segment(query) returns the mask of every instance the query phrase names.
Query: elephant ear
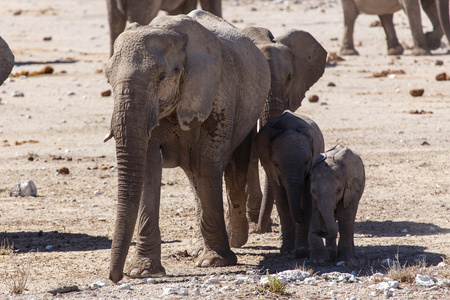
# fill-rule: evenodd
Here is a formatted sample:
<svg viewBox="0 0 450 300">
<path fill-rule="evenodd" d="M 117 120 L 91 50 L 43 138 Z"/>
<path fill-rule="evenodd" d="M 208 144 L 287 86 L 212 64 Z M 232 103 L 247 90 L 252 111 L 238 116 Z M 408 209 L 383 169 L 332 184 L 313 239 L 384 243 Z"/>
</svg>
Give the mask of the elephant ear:
<svg viewBox="0 0 450 300">
<path fill-rule="evenodd" d="M 300 106 L 306 92 L 323 75 L 325 67 L 327 54 L 326 50 L 321 45 L 312 35 L 307 32 L 299 30 L 293 30 L 278 39 L 280 42 L 290 48 L 293 56 L 294 74 L 292 74 L 292 87 L 288 95 L 289 97 L 289 109 L 292 111 L 296 111 Z"/>
<path fill-rule="evenodd" d="M 358 201 L 357 196 L 358 198 L 364 188 L 365 177 L 363 164 L 360 158 L 347 147 L 344 148 L 338 152 L 334 155 L 333 160 L 345 170 L 344 176 L 346 176 L 345 183 L 345 188 L 344 192 L 343 199 L 344 208 L 346 208 L 356 201 Z"/>
<path fill-rule="evenodd" d="M 256 27 L 250 26 L 241 30 L 242 33 L 246 36 L 252 40 L 255 45 L 259 45 L 266 44 L 275 43 L 275 39 L 273 35 L 268 29 L 261 27 Z"/>
<path fill-rule="evenodd" d="M 177 107 L 177 114 L 180 127 L 184 130 L 188 130 L 193 127 L 206 120 L 212 111 L 212 106 L 221 82 L 222 64 L 222 54 L 220 42 L 214 34 L 199 23 L 189 17 L 183 17 L 183 21 L 178 28 L 179 31 L 187 36 L 187 44 L 185 50 L 186 55 L 184 80 L 180 88 L 180 101 Z"/>
<path fill-rule="evenodd" d="M 268 177 L 276 181 L 277 185 L 280 185 L 280 183 L 277 176 L 271 176 L 276 173 L 271 159 L 272 149 L 271 143 L 274 138 L 281 133 L 281 131 L 267 126 L 263 126 L 260 130 L 256 136 L 253 145 L 254 148 Z"/>
<path fill-rule="evenodd" d="M 0 85 L 4 84 L 3 83 L 8 77 L 14 65 L 14 56 L 9 47 L 7 43 L 0 37 Z"/>
</svg>

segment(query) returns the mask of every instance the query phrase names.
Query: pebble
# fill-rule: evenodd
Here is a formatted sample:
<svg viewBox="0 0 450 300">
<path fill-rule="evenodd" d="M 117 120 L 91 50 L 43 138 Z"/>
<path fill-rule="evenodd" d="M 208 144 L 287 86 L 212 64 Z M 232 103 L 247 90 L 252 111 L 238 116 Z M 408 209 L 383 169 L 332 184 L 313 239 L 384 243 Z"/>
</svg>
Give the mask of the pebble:
<svg viewBox="0 0 450 300">
<path fill-rule="evenodd" d="M 341 261 L 337 263 L 336 266 L 341 267 L 341 266 L 344 267 L 345 265 L 345 261 Z"/>
<path fill-rule="evenodd" d="M 205 279 L 205 284 L 216 284 L 220 283 L 220 280 L 218 278 L 212 277 L 210 278 L 206 280 Z"/>
<path fill-rule="evenodd" d="M 11 94 L 12 97 L 24 97 L 24 93 L 19 91 L 13 91 Z"/>
<path fill-rule="evenodd" d="M 103 193 L 99 190 L 95 190 L 97 191 L 94 191 L 94 195 L 100 195 Z"/>
<path fill-rule="evenodd" d="M 132 284 L 130 283 L 124 283 L 126 284 L 122 284 L 117 288 L 120 290 L 131 290 L 132 286 Z"/>
<path fill-rule="evenodd" d="M 48 245 L 44 248 L 48 251 L 50 250 L 54 247 L 52 245 Z"/>
<path fill-rule="evenodd" d="M 151 278 L 146 278 L 142 281 L 147 284 L 152 284 L 156 283 L 156 279 L 154 278 L 153 278 L 149 277 Z"/>
<path fill-rule="evenodd" d="M 188 288 L 180 285 L 167 285 L 163 287 L 163 292 L 162 296 L 176 295 L 187 296 L 188 296 Z"/>
<path fill-rule="evenodd" d="M 415 280 L 415 284 L 427 287 L 431 287 L 435 285 L 434 281 L 428 276 L 426 275 L 417 274 Z"/>
<path fill-rule="evenodd" d="M 71 91 L 70 91 L 66 93 L 68 94 L 67 95 L 71 96 L 75 95 L 75 92 Z"/>
<path fill-rule="evenodd" d="M 33 181 L 32 180 L 28 180 L 20 183 L 17 183 L 10 192 L 10 196 L 13 197 L 21 196 L 22 197 L 32 196 L 35 197 L 37 196 L 37 189 Z"/>
<path fill-rule="evenodd" d="M 103 281 L 98 281 L 90 285 L 91 288 L 100 288 L 109 286 L 109 284 Z"/>
</svg>

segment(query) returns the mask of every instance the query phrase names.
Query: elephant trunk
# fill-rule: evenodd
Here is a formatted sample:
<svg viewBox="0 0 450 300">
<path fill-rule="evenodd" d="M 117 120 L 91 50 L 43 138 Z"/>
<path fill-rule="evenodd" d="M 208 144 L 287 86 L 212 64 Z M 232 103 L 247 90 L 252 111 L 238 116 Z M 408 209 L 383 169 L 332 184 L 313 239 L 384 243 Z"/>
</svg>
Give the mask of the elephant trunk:
<svg viewBox="0 0 450 300">
<path fill-rule="evenodd" d="M 304 180 L 303 176 L 290 176 L 290 174 L 287 181 L 285 185 L 288 202 L 291 216 L 296 223 L 301 223 L 304 217 L 304 213 L 302 209 L 303 194 L 304 184 Z"/>
<path fill-rule="evenodd" d="M 149 120 L 149 117 L 156 114 L 148 114 L 148 110 L 145 105 L 140 105 L 143 101 L 145 93 L 139 93 L 137 97 L 133 90 L 128 87 L 122 86 L 120 90 L 115 89 L 115 104 L 111 126 L 114 137 L 116 141 L 116 151 L 118 174 L 118 204 L 115 227 L 111 251 L 110 278 L 113 282 L 118 282 L 123 276 L 123 271 L 126 258 L 135 227 L 142 191 L 145 168 L 146 156 L 149 134 L 149 125 L 147 124 L 156 124 L 158 120 Z M 145 99 L 147 103 L 149 99 Z"/>
<path fill-rule="evenodd" d="M 450 44 L 450 30 L 449 9 L 449 0 L 437 0 L 437 4 L 439 17 L 440 23 L 446 37 Z"/>
<path fill-rule="evenodd" d="M 289 102 L 285 98 L 284 92 L 278 91 L 274 88 L 272 88 L 269 93 L 267 101 L 266 101 L 261 119 L 261 126 L 263 126 L 272 119 L 282 115 L 284 111 L 288 109 L 287 102 Z"/>
<path fill-rule="evenodd" d="M 335 248 L 336 241 L 337 235 L 337 227 L 334 215 L 334 208 L 326 207 L 321 207 L 320 203 L 318 209 L 319 210 L 322 216 L 322 218 L 325 224 L 326 230 L 326 236 L 325 234 L 327 248 L 330 247 Z"/>
</svg>

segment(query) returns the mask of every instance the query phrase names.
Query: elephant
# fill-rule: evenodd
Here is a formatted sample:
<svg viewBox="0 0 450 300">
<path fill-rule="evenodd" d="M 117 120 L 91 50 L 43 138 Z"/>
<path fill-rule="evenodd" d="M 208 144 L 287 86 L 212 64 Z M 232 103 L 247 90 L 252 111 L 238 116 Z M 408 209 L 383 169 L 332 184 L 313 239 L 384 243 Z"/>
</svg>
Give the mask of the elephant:
<svg viewBox="0 0 450 300">
<path fill-rule="evenodd" d="M 387 40 L 388 55 L 402 55 L 404 48 L 400 44 L 397 38 L 393 22 L 393 13 L 403 8 L 409 20 L 410 28 L 412 33 L 414 46 L 412 53 L 414 55 L 429 55 L 431 50 L 439 49 L 441 39 L 444 33 L 450 42 L 449 2 L 449 0 L 420 0 L 423 9 L 428 16 L 433 26 L 433 32 L 423 33 L 421 18 L 421 7 L 418 0 L 342 0 L 342 5 L 344 16 L 344 33 L 342 46 L 339 52 L 343 55 L 358 55 L 353 43 L 353 34 L 355 21 L 359 13 L 371 14 L 378 15 L 386 34 Z"/>
<path fill-rule="evenodd" d="M 316 83 L 323 74 L 325 69 L 327 53 L 320 43 L 309 33 L 301 30 L 291 30 L 276 39 L 268 29 L 260 27 L 246 27 L 241 31 L 252 40 L 265 56 L 269 64 L 271 75 L 271 88 L 260 121 L 261 128 L 270 120 L 283 114 L 284 110 L 296 111 L 301 105 L 306 93 L 312 85 Z M 262 229 L 259 218 L 262 196 L 259 178 L 257 154 L 253 153 L 248 173 L 248 217 L 254 230 L 261 233 L 265 232 L 270 220 L 271 211 L 267 211 L 267 215 L 264 219 L 265 223 Z M 272 194 L 266 179 L 265 195 Z"/>
<path fill-rule="evenodd" d="M 197 0 L 106 0 L 107 6 L 109 26 L 110 28 L 110 56 L 112 56 L 114 51 L 113 44 L 120 33 L 124 31 L 127 21 L 131 23 L 136 22 L 142 25 L 147 25 L 155 18 L 160 10 L 168 11 L 169 15 L 186 14 L 193 10 L 195 10 L 197 6 Z M 202 9 L 212 13 L 222 18 L 222 11 L 221 0 L 200 0 Z"/>
<path fill-rule="evenodd" d="M 267 122 L 256 135 L 254 143 L 255 150 L 267 175 L 267 179 L 273 191 L 281 225 L 282 239 L 281 254 L 293 253 L 298 257 L 308 257 L 308 237 L 311 212 L 310 173 L 315 157 L 324 151 L 324 138 L 317 124 L 306 116 L 286 111 L 282 115 Z M 261 208 L 262 215 L 265 210 L 272 211 L 273 200 L 264 196 Z"/>
<path fill-rule="evenodd" d="M 0 85 L 2 85 L 4 81 L 8 78 L 14 65 L 14 56 L 8 45 L 5 40 L 0 37 Z"/>
<path fill-rule="evenodd" d="M 338 144 L 337 146 L 318 156 L 315 160 L 311 173 L 312 216 L 309 236 L 310 254 L 310 259 L 315 263 L 322 263 L 330 259 L 348 260 L 353 258 L 355 253 L 354 246 L 354 224 L 359 202 L 363 193 L 365 185 L 365 173 L 363 161 L 358 155 L 347 147 Z M 337 230 L 336 219 L 338 223 L 339 233 L 339 238 L 338 247 L 336 247 Z M 323 242 L 323 236 L 326 241 L 326 249 Z"/>
<path fill-rule="evenodd" d="M 232 25 L 205 11 L 195 10 L 187 15 L 169 16 L 158 16 L 148 25 L 130 24 L 115 42 L 115 51 L 108 64 L 107 75 L 114 94 L 114 107 L 111 120 L 111 128 L 104 141 L 113 137 L 115 141 L 118 175 L 118 204 L 116 221 L 111 250 L 110 279 L 116 283 L 122 278 L 126 258 L 136 223 L 138 219 L 136 252 L 125 273 L 128 277 L 148 277 L 166 274 L 161 262 L 161 237 L 159 225 L 160 186 L 163 168 L 181 167 L 190 181 L 195 198 L 200 230 L 203 240 L 203 250 L 196 260 L 196 266 L 201 267 L 233 265 L 237 263 L 237 257 L 230 247 L 229 239 L 239 239 L 244 244 L 248 237 L 248 221 L 246 217 L 246 200 L 245 187 L 251 143 L 251 131 L 260 115 L 270 87 L 270 70 L 265 58 L 253 42 Z M 222 189 L 223 176 L 226 186 L 231 217 L 225 225 Z"/>
</svg>

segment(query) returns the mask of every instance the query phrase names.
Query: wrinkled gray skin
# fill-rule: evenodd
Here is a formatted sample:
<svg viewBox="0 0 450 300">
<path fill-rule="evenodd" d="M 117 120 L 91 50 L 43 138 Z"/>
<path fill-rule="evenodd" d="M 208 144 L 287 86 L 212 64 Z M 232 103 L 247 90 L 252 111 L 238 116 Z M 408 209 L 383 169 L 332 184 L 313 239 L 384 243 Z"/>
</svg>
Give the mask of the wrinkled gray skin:
<svg viewBox="0 0 450 300">
<path fill-rule="evenodd" d="M 307 32 L 299 30 L 292 30 L 276 39 L 268 29 L 257 27 L 247 27 L 241 31 L 252 40 L 265 56 L 269 64 L 271 75 L 271 87 L 260 122 L 260 126 L 264 125 L 270 120 L 281 115 L 285 110 L 296 111 L 301 105 L 307 91 L 323 74 L 325 69 L 327 53 L 318 41 Z M 270 210 L 266 210 L 263 223 L 258 222 L 262 198 L 259 178 L 257 154 L 252 153 L 252 158 L 248 173 L 248 199 L 247 206 L 250 225 L 257 232 L 262 233 L 266 231 L 270 222 Z M 273 200 L 272 192 L 267 181 L 264 194 Z"/>
<path fill-rule="evenodd" d="M 198 10 L 187 15 L 157 17 L 148 26 L 130 25 L 117 39 L 114 52 L 107 69 L 107 75 L 114 92 L 114 109 L 111 122 L 111 132 L 104 140 L 115 137 L 118 172 L 118 208 L 111 252 L 110 279 L 117 283 L 123 276 L 123 269 L 137 219 L 138 221 L 137 243 L 135 257 L 128 266 L 126 274 L 132 277 L 146 277 L 166 274 L 161 262 L 161 239 L 159 227 L 160 186 L 163 167 L 181 167 L 188 177 L 196 198 L 204 249 L 195 262 L 199 267 L 234 265 L 237 261 L 236 255 L 230 249 L 224 217 L 222 191 L 222 176 L 224 175 L 227 188 L 231 219 L 227 220 L 231 237 L 246 242 L 248 234 L 248 223 L 245 212 L 246 202 L 245 187 L 251 140 L 249 135 L 260 114 L 269 90 L 270 80 L 270 70 L 264 57 L 252 42 L 231 25 L 209 13 Z"/>
<path fill-rule="evenodd" d="M 433 26 L 433 32 L 423 33 L 421 17 L 421 7 L 418 0 L 342 0 L 342 4 L 344 15 L 344 31 L 343 44 L 340 51 L 341 55 L 359 55 L 354 46 L 353 35 L 355 21 L 359 13 L 371 14 L 378 15 L 386 34 L 387 40 L 388 55 L 399 55 L 403 53 L 403 48 L 398 41 L 393 22 L 393 13 L 403 9 L 408 17 L 414 45 L 413 55 L 430 55 L 430 50 L 434 50 L 440 47 L 440 42 L 444 32 L 450 42 L 449 2 L 449 0 L 420 0 L 423 9 L 428 16 Z"/>
<path fill-rule="evenodd" d="M 311 173 L 312 214 L 309 238 L 310 254 L 311 260 L 315 263 L 322 263 L 330 259 L 347 260 L 352 259 L 355 253 L 354 246 L 354 223 L 359 202 L 364 190 L 365 182 L 365 176 L 364 165 L 360 157 L 348 148 L 338 144 L 336 147 L 317 157 Z M 337 228 L 336 219 L 338 223 L 339 233 L 339 240 L 338 245 L 336 248 Z M 322 237 L 326 239 L 326 248 L 325 246 Z"/>
<path fill-rule="evenodd" d="M 113 44 L 120 33 L 124 31 L 127 21 L 131 23 L 136 22 L 142 25 L 147 25 L 155 18 L 160 10 L 168 11 L 169 15 L 186 14 L 193 10 L 196 10 L 198 0 L 106 0 L 108 13 L 108 18 L 110 29 L 110 54 L 112 57 L 114 50 Z M 222 17 L 221 0 L 199 0 L 200 3 L 203 10 L 213 13 L 217 16 Z"/>
<path fill-rule="evenodd" d="M 14 56 L 9 47 L 7 43 L 0 37 L 0 85 L 2 85 L 4 81 L 8 78 L 14 65 Z"/>
<path fill-rule="evenodd" d="M 308 238 L 311 210 L 311 201 L 309 175 L 316 156 L 324 151 L 324 141 L 322 133 L 315 122 L 305 116 L 286 111 L 280 116 L 269 121 L 260 130 L 255 138 L 254 147 L 264 169 L 276 200 L 275 200 L 281 223 L 282 241 L 281 254 L 294 253 L 298 257 L 306 257 L 308 253 Z M 264 210 L 271 210 L 273 204 L 265 203 L 268 198 L 264 197 L 260 213 L 265 214 Z"/>
</svg>

